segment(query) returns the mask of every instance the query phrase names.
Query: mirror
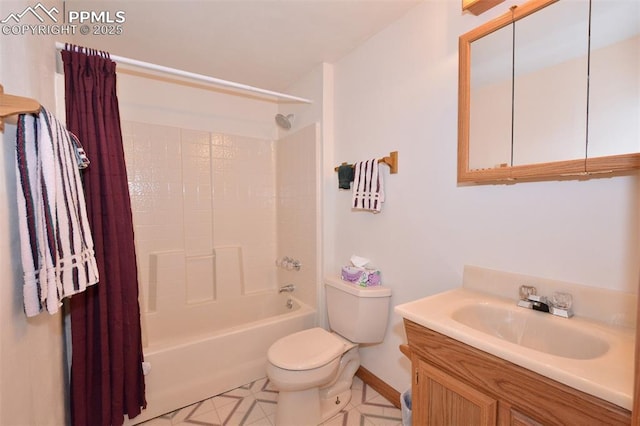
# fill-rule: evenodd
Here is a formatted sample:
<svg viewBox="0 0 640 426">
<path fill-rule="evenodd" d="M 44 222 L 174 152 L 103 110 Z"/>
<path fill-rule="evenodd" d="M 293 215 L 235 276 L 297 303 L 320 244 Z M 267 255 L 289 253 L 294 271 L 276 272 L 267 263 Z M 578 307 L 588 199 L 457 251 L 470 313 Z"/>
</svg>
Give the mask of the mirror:
<svg viewBox="0 0 640 426">
<path fill-rule="evenodd" d="M 627 0 L 605 1 L 600 0 L 592 2 L 590 74 L 588 145 L 588 158 L 614 155 L 636 153 L 640 150 L 640 2 L 636 0 Z"/>
<path fill-rule="evenodd" d="M 557 1 L 514 24 L 515 39 L 513 108 L 514 112 L 513 130 L 513 165 L 520 165 L 579 159 L 584 159 L 587 122 L 587 97 L 589 0 Z"/>
<path fill-rule="evenodd" d="M 640 168 L 640 106 L 640 2 L 633 0 L 532 0 L 460 37 L 458 182 L 490 182 L 515 179 L 536 180 L 604 172 L 620 172 Z"/>
<path fill-rule="evenodd" d="M 469 137 L 474 143 L 469 145 L 469 168 L 474 169 L 492 168 L 496 165 L 511 165 L 512 80 L 512 73 L 513 57 L 512 53 L 513 31 L 512 26 L 506 26 L 473 42 L 473 56 L 471 60 L 473 71 L 470 75 L 470 90 L 473 95 L 470 99 L 469 130 Z"/>
</svg>

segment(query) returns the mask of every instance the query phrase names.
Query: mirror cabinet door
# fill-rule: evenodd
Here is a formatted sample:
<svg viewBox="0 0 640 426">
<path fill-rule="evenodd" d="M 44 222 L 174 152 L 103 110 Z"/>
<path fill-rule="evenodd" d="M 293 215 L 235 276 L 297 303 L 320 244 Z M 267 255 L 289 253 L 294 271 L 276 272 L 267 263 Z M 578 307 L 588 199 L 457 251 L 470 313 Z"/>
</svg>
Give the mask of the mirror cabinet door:
<svg viewBox="0 0 640 426">
<path fill-rule="evenodd" d="M 514 80 L 513 165 L 544 163 L 585 158 L 587 121 L 589 0 L 558 1 L 515 23 L 515 41 Z"/>
<path fill-rule="evenodd" d="M 588 158 L 640 152 L 640 0 L 592 0 L 590 75 L 588 144 Z"/>
<path fill-rule="evenodd" d="M 469 169 L 484 169 L 493 168 L 502 164 L 511 165 L 511 155 L 512 85 L 512 47 L 513 37 L 512 26 L 508 25 L 471 43 L 470 102 L 469 163 Z"/>
</svg>

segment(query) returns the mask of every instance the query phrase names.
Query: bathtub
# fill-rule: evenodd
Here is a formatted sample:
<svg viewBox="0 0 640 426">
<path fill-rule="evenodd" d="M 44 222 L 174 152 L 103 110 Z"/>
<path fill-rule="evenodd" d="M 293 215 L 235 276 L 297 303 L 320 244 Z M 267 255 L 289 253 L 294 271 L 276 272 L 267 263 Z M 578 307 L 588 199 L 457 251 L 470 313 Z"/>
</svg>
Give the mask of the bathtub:
<svg viewBox="0 0 640 426">
<path fill-rule="evenodd" d="M 248 295 L 222 302 L 204 303 L 175 315 L 148 313 L 143 316 L 144 356 L 151 368 L 145 377 L 147 408 L 138 417 L 126 421 L 124 425 L 133 425 L 205 399 L 266 376 L 266 354 L 270 345 L 278 339 L 291 333 L 316 326 L 316 310 L 294 298 L 292 309 L 286 308 L 288 295 L 269 292 L 260 294 Z M 186 331 L 180 329 L 179 323 L 193 324 Z"/>
</svg>

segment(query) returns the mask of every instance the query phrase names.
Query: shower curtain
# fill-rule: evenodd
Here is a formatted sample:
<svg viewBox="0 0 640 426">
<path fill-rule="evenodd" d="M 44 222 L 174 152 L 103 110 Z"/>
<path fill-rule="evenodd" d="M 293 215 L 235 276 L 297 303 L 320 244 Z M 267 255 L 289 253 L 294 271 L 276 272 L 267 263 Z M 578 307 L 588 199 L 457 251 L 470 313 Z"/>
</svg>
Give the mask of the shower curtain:
<svg viewBox="0 0 640 426">
<path fill-rule="evenodd" d="M 146 405 L 144 377 L 142 371 L 143 358 L 138 297 L 138 288 L 132 217 L 123 150 L 116 86 L 115 64 L 106 53 L 69 45 L 61 53 L 64 64 L 66 113 L 67 128 L 80 139 L 91 162 L 83 177 L 88 216 L 93 235 L 100 282 L 86 291 L 72 297 L 70 303 L 72 353 L 71 380 L 71 419 L 73 425 L 122 425 L 125 413 L 131 418 L 137 416 Z"/>
</svg>

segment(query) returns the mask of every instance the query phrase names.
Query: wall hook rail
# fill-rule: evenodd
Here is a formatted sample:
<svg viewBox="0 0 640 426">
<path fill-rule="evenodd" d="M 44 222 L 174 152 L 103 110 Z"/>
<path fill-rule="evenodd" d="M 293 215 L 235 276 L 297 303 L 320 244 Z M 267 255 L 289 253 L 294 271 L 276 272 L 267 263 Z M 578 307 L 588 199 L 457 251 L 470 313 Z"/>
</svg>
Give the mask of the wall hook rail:
<svg viewBox="0 0 640 426">
<path fill-rule="evenodd" d="M 3 87 L 0 83 L 0 131 L 4 131 L 4 124 L 5 118 L 25 113 L 38 113 L 41 107 L 38 101 L 34 100 L 34 99 L 6 94 L 5 95 Z"/>
</svg>

